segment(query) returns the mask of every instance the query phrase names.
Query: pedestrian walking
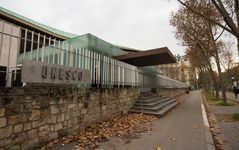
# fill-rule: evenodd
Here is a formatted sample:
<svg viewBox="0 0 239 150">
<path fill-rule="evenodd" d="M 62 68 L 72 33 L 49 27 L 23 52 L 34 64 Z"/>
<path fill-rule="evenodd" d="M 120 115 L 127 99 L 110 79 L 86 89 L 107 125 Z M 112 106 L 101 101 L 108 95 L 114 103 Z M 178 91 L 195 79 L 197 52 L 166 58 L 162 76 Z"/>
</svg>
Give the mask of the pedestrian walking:
<svg viewBox="0 0 239 150">
<path fill-rule="evenodd" d="M 233 88 L 233 92 L 235 95 L 235 96 L 237 100 L 238 89 L 235 85 Z"/>
<path fill-rule="evenodd" d="M 239 86 L 237 86 L 237 94 L 239 94 Z M 239 102 L 239 96 L 237 96 L 236 100 L 238 100 Z"/>
</svg>

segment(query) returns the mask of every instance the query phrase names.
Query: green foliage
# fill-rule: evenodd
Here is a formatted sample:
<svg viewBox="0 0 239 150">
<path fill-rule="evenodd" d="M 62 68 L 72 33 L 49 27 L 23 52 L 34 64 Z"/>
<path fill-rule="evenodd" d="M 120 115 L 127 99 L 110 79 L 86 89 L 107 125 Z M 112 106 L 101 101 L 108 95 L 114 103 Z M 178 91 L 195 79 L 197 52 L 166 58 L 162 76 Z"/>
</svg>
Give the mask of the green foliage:
<svg viewBox="0 0 239 150">
<path fill-rule="evenodd" d="M 208 91 L 204 91 L 202 92 L 203 94 L 207 99 L 207 100 L 211 101 L 215 101 L 213 102 L 218 101 L 222 101 L 222 99 L 218 98 L 217 98 L 214 96 Z"/>
<path fill-rule="evenodd" d="M 224 106 L 234 106 L 235 104 L 228 102 L 224 103 L 226 102 L 221 101 L 215 105 Z"/>
<path fill-rule="evenodd" d="M 216 105 L 221 106 L 234 106 L 235 104 L 231 102 L 225 102 L 220 98 L 218 98 L 210 93 L 209 91 L 203 91 L 202 93 L 206 98 L 206 99 Z"/>
<path fill-rule="evenodd" d="M 239 113 L 234 114 L 232 115 L 232 119 L 239 121 Z"/>
</svg>

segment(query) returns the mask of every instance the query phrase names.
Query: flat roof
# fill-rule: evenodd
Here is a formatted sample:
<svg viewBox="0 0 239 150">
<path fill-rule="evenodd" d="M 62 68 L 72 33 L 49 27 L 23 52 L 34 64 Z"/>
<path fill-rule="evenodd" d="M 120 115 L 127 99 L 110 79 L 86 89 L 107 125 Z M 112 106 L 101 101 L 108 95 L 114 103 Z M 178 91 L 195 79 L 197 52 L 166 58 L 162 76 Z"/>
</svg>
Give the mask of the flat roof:
<svg viewBox="0 0 239 150">
<path fill-rule="evenodd" d="M 54 36 L 61 39 L 65 39 L 72 38 L 78 36 L 78 35 L 67 32 L 60 30 L 54 28 L 49 26 L 45 25 L 33 20 L 21 15 L 7 9 L 0 6 L 0 17 L 10 22 L 12 22 L 16 24 L 24 27 L 29 28 L 29 27 L 35 29 L 33 30 L 38 30 L 42 32 L 44 32 L 52 36 Z"/>
<path fill-rule="evenodd" d="M 167 47 L 163 47 L 161 48 L 157 48 L 144 51 L 137 52 L 133 53 L 126 54 L 118 56 L 115 56 L 114 58 L 121 61 L 134 65 L 140 67 L 146 66 L 150 66 L 164 64 L 172 63 L 176 63 L 176 59 L 174 56 Z"/>
</svg>

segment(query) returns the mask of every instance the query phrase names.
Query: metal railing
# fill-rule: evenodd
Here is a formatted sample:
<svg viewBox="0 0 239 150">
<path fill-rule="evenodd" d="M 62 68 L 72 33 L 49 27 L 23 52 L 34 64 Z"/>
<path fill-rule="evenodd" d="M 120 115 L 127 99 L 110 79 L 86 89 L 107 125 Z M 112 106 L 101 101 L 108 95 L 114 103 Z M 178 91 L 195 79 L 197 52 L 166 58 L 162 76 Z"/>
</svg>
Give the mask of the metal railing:
<svg viewBox="0 0 239 150">
<path fill-rule="evenodd" d="M 173 87 L 180 88 L 188 86 L 185 83 L 175 80 L 169 78 L 158 74 L 149 74 L 137 69 L 137 67 L 114 59 L 110 57 L 93 50 L 86 48 L 80 48 L 73 44 L 70 44 L 69 41 L 64 41 L 24 28 L 12 24 L 4 21 L 0 19 L 0 66 L 6 67 L 6 71 L 2 70 L 0 73 L 5 73 L 5 79 L 7 88 L 8 87 L 12 86 L 12 81 L 16 81 L 23 60 L 32 60 L 44 62 L 52 64 L 57 64 L 61 65 L 86 69 L 90 69 L 90 77 L 92 82 L 90 86 L 110 87 L 117 86 L 125 86 L 156 87 Z"/>
</svg>

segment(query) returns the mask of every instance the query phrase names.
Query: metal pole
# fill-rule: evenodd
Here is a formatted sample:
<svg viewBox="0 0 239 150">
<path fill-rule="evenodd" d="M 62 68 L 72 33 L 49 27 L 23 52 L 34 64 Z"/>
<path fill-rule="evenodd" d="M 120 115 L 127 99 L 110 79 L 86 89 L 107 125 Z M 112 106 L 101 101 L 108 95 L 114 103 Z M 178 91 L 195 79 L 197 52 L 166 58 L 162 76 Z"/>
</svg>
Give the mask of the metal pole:
<svg viewBox="0 0 239 150">
<path fill-rule="evenodd" d="M 95 52 L 93 52 L 92 57 L 92 82 L 94 85 L 95 81 Z"/>
<path fill-rule="evenodd" d="M 66 64 L 65 64 L 67 67 L 68 63 L 68 59 L 69 53 L 68 55 L 69 49 L 69 44 L 67 43 L 66 56 Z"/>
<path fill-rule="evenodd" d="M 79 68 L 79 48 L 76 48 L 76 67 Z"/>
<path fill-rule="evenodd" d="M 113 65 L 114 65 L 113 60 L 114 59 L 110 58 L 110 65 L 111 69 L 110 78 L 110 83 L 112 87 L 113 83 L 113 70 L 114 72 L 113 68 L 114 70 Z"/>
<path fill-rule="evenodd" d="M 61 41 L 59 39 L 58 44 L 58 55 L 57 64 L 60 64 L 60 55 L 61 45 Z"/>
<path fill-rule="evenodd" d="M 70 62 L 69 66 L 73 66 L 73 55 L 74 57 L 73 50 L 74 50 L 72 44 L 70 47 L 70 58 L 69 56 L 70 61 L 69 59 Z"/>
<path fill-rule="evenodd" d="M 2 26 L 1 35 L 0 48 L 0 63 L 1 61 L 1 57 L 2 49 L 3 43 L 2 45 L 3 41 L 3 37 L 4 27 L 4 21 L 2 21 L 3 25 Z"/>
<path fill-rule="evenodd" d="M 100 83 L 100 55 L 97 53 L 96 52 L 97 56 L 97 82 L 99 86 Z"/>
<path fill-rule="evenodd" d="M 73 50 L 73 67 L 77 67 L 77 55 L 76 57 L 77 52 L 77 49 L 74 45 Z"/>
<path fill-rule="evenodd" d="M 17 72 L 17 61 L 18 55 L 20 51 L 20 47 L 21 37 L 21 29 L 19 26 L 18 30 L 19 29 L 18 37 L 18 41 L 17 46 L 18 44 L 17 49 L 16 56 L 15 69 L 14 78 L 14 82 L 16 80 Z"/>
<path fill-rule="evenodd" d="M 87 49 L 84 49 L 84 56 L 85 60 L 84 58 L 85 65 L 85 69 L 87 69 L 88 65 L 87 58 Z"/>
<path fill-rule="evenodd" d="M 82 52 L 82 48 L 80 48 L 79 51 L 80 64 L 79 67 L 82 68 L 83 68 L 83 64 L 82 66 L 83 62 L 82 60 L 83 60 Z"/>
<path fill-rule="evenodd" d="M 91 77 L 90 75 L 92 81 L 92 51 L 89 50 L 89 59 L 90 65 L 89 63 L 89 68 L 91 72 Z"/>
<path fill-rule="evenodd" d="M 24 52 L 23 57 L 25 60 L 26 55 L 25 57 L 26 53 L 26 50 L 27 38 L 28 29 L 25 29 L 25 33 L 24 42 Z"/>
<path fill-rule="evenodd" d="M 31 47 L 30 60 L 32 60 L 32 56 L 33 46 L 34 35 L 34 31 L 32 31 L 31 42 Z"/>
<path fill-rule="evenodd" d="M 36 60 L 39 61 L 39 55 L 40 41 L 40 33 L 38 33 L 37 47 L 37 54 L 36 58 L 37 56 Z"/>
<path fill-rule="evenodd" d="M 96 66 L 96 78 L 95 76 L 96 80 L 96 84 L 98 84 L 98 55 L 99 54 L 95 53 L 96 57 L 95 58 L 96 62 L 95 66 L 96 64 L 95 68 Z"/>
<path fill-rule="evenodd" d="M 83 61 L 83 69 L 85 69 L 85 62 L 86 64 L 85 59 L 85 49 L 83 47 L 82 51 Z"/>
<path fill-rule="evenodd" d="M 55 38 L 53 42 L 55 43 L 53 43 L 52 54 L 53 55 L 52 58 L 52 63 L 55 64 L 55 56 L 56 44 L 56 40 Z"/>
<path fill-rule="evenodd" d="M 45 54 L 44 50 L 45 52 L 45 47 L 46 35 L 44 35 L 43 40 L 42 53 L 41 61 L 44 62 L 44 54 L 45 56 L 44 52 Z"/>
<path fill-rule="evenodd" d="M 49 37 L 48 40 L 49 40 L 48 43 L 48 63 L 50 63 L 50 55 L 51 43 L 51 37 Z"/>
<path fill-rule="evenodd" d="M 89 55 L 89 51 L 90 50 L 86 49 L 86 55 L 87 65 L 87 69 L 91 68 L 90 67 Z"/>
<path fill-rule="evenodd" d="M 72 45 L 69 45 L 68 54 L 68 66 L 71 66 L 71 53 Z"/>
<path fill-rule="evenodd" d="M 63 42 L 62 45 L 62 49 L 61 53 L 62 51 L 61 60 L 61 65 L 64 65 L 64 54 L 65 50 L 64 52 L 65 46 L 65 42 Z"/>
<path fill-rule="evenodd" d="M 10 61 L 11 47 L 12 43 L 11 45 L 12 41 L 12 36 L 11 38 L 12 33 L 12 30 L 13 26 L 11 23 L 10 30 L 10 37 L 9 35 L 10 39 L 9 44 L 8 56 L 7 61 L 7 65 L 6 80 L 7 82 L 6 87 L 11 87 L 11 78 L 9 78 L 9 72 L 10 71 L 9 67 L 10 69 L 9 65 Z"/>
</svg>

